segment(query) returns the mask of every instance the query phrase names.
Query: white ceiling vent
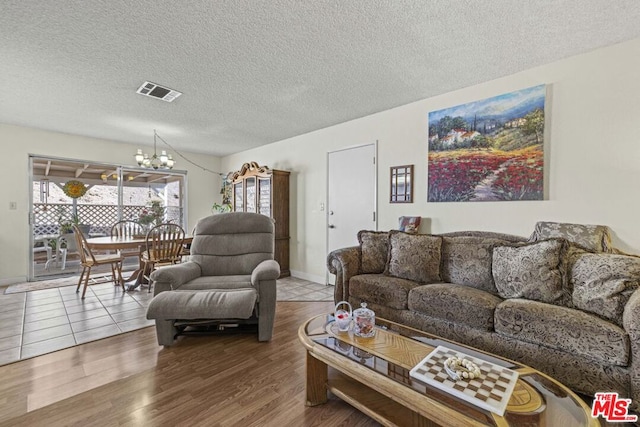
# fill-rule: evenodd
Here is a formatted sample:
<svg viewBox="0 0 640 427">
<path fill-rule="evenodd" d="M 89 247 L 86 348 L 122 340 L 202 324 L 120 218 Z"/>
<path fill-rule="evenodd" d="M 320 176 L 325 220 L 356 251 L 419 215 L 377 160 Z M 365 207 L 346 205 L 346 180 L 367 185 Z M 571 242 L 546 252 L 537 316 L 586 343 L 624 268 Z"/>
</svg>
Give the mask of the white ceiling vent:
<svg viewBox="0 0 640 427">
<path fill-rule="evenodd" d="M 167 102 L 171 102 L 181 95 L 182 93 L 172 89 L 164 87 L 154 83 L 146 81 L 138 88 L 137 93 L 143 95 L 163 100 Z"/>
</svg>

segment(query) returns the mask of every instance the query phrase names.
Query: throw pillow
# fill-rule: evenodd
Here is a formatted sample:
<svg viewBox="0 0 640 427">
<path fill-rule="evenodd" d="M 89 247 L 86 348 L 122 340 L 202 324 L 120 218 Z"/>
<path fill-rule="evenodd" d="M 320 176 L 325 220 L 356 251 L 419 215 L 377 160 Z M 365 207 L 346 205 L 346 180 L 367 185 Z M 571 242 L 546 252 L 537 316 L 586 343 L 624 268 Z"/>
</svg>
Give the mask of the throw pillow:
<svg viewBox="0 0 640 427">
<path fill-rule="evenodd" d="M 442 237 L 423 234 L 410 234 L 398 231 L 391 231 L 389 237 L 389 256 L 385 272 L 386 275 L 414 281 L 420 283 L 431 283 L 440 281 L 440 266 Z"/>
<path fill-rule="evenodd" d="M 472 287 L 493 293 L 497 293 L 492 274 L 492 256 L 494 246 L 508 244 L 508 241 L 501 239 L 470 236 L 459 236 L 453 237 L 443 236 L 442 249 L 442 260 L 441 275 L 444 282 Z"/>
<path fill-rule="evenodd" d="M 573 261 L 570 276 L 570 281 L 573 287 L 573 301 L 574 307 L 597 315 L 622 326 L 622 317 L 625 306 L 631 295 L 640 285 L 640 258 L 633 256 L 585 252 L 577 255 Z"/>
<path fill-rule="evenodd" d="M 357 237 L 360 244 L 361 252 L 361 257 L 360 272 L 364 274 L 375 273 L 380 273 L 384 272 L 388 257 L 389 236 L 389 232 L 380 232 L 363 230 L 358 233 Z"/>
<path fill-rule="evenodd" d="M 493 258 L 492 273 L 498 293 L 502 298 L 522 298 L 559 305 L 566 304 L 568 300 L 568 296 L 564 286 L 564 259 L 563 255 L 565 241 L 560 239 L 550 239 L 545 241 L 515 246 L 498 246 L 493 249 Z"/>
<path fill-rule="evenodd" d="M 588 250 L 598 252 L 612 252 L 610 233 L 608 226 L 598 225 L 590 225 L 550 222 L 541 221 L 536 224 L 534 231 L 529 240 L 534 242 L 551 238 L 563 238 L 570 242 Z"/>
</svg>

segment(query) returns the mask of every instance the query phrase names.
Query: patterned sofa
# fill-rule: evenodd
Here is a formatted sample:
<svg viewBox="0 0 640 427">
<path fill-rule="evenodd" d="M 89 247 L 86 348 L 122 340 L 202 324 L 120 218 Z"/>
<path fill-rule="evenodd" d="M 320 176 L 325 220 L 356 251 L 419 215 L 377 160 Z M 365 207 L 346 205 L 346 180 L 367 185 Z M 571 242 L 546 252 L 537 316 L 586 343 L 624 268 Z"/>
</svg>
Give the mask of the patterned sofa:
<svg viewBox="0 0 640 427">
<path fill-rule="evenodd" d="M 633 400 L 632 410 L 640 411 L 640 293 L 636 290 L 640 282 L 640 258 L 611 249 L 607 227 L 549 223 L 537 223 L 533 236 L 528 238 L 489 232 L 458 232 L 439 235 L 409 234 L 397 231 L 383 232 L 361 231 L 357 237 L 361 245 L 333 251 L 327 258 L 329 271 L 336 275 L 335 301 L 347 300 L 355 307 L 366 301 L 378 316 L 524 363 L 550 375 L 578 392 L 592 396 L 597 391 L 614 391 Z"/>
</svg>

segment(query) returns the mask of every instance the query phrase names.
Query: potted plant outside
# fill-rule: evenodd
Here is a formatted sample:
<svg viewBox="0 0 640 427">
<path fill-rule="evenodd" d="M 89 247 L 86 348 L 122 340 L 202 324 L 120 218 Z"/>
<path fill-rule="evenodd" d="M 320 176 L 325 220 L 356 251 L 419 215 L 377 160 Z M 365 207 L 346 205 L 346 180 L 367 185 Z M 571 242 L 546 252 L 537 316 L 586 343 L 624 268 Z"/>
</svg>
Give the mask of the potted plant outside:
<svg viewBox="0 0 640 427">
<path fill-rule="evenodd" d="M 160 201 L 154 199 L 149 206 L 142 209 L 138 217 L 138 222 L 144 227 L 147 232 L 155 226 L 163 223 L 165 215 L 165 209 L 162 205 Z"/>
</svg>

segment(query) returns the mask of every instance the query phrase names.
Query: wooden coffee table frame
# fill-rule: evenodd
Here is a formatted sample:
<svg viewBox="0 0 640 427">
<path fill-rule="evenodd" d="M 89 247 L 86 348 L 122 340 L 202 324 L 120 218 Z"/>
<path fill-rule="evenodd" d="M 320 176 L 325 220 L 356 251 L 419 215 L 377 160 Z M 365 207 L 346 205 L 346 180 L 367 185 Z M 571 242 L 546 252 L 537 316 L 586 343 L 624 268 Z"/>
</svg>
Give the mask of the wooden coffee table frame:
<svg viewBox="0 0 640 427">
<path fill-rule="evenodd" d="M 472 406 L 462 403 L 457 407 L 453 407 L 386 376 L 330 348 L 314 341 L 324 335 L 318 326 L 331 316 L 326 314 L 312 318 L 301 326 L 298 332 L 299 338 L 306 349 L 306 405 L 311 406 L 319 405 L 327 402 L 328 391 L 332 393 L 382 424 L 389 426 L 484 426 L 488 425 L 503 426 L 509 425 L 506 418 L 482 409 L 474 410 Z M 393 342 L 390 347 L 373 354 L 384 359 L 389 359 L 409 370 L 434 349 L 429 345 L 393 332 L 378 329 L 373 339 L 398 340 L 397 347 L 403 355 L 394 355 Z M 598 420 L 590 417 L 590 408 L 573 392 L 558 382 L 534 369 L 514 362 L 521 376 L 532 374 L 546 379 L 570 398 L 578 408 L 582 409 L 586 425 L 591 426 L 600 426 Z M 325 327 L 325 335 L 339 340 L 370 353 L 372 346 L 360 338 L 360 345 L 351 332 L 347 335 L 333 333 Z M 412 329 L 378 318 L 377 323 L 397 326 L 406 330 Z M 567 420 L 553 420 L 566 427 L 571 425 L 569 416 Z M 536 411 L 541 412 L 545 410 L 545 403 L 540 400 L 535 405 L 542 406 Z M 522 386 L 536 392 L 528 383 L 519 380 Z M 430 336 L 423 332 L 415 330 L 417 336 Z M 313 321 L 315 328 L 310 336 L 309 329 Z M 524 408 L 535 413 L 537 408 Z M 474 351 L 496 357 L 479 350 Z"/>
</svg>

